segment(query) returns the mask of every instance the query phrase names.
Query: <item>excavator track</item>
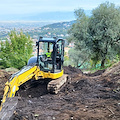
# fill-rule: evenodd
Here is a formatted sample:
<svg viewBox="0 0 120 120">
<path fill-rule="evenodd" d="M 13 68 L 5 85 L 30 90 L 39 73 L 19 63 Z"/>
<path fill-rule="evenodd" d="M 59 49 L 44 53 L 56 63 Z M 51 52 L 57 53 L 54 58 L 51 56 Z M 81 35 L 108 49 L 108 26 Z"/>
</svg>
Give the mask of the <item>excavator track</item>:
<svg viewBox="0 0 120 120">
<path fill-rule="evenodd" d="M 68 79 L 68 75 L 66 74 L 63 75 L 63 76 L 57 79 L 53 80 L 48 83 L 47 89 L 49 93 L 57 94 L 61 89 L 63 85 L 64 86 Z"/>
</svg>

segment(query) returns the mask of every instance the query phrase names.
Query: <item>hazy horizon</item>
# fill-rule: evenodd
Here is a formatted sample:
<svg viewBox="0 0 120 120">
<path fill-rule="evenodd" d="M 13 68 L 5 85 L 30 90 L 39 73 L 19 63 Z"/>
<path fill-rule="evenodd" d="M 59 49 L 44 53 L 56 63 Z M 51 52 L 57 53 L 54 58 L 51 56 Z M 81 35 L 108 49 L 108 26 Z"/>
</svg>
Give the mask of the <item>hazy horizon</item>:
<svg viewBox="0 0 120 120">
<path fill-rule="evenodd" d="M 88 15 L 90 15 L 90 11 L 95 8 L 102 3 L 106 2 L 103 0 L 73 0 L 36 0 L 17 0 L 19 1 L 13 0 L 3 0 L 5 1 L 0 1 L 0 11 L 3 11 L 1 12 L 0 13 L 0 21 L 66 21 L 64 20 L 68 21 L 76 19 L 75 18 L 74 14 L 74 10 L 77 9 L 81 8 L 85 10 Z M 120 5 L 120 1 L 116 0 L 107 0 L 108 2 L 113 3 L 117 6 L 119 6 Z"/>
</svg>

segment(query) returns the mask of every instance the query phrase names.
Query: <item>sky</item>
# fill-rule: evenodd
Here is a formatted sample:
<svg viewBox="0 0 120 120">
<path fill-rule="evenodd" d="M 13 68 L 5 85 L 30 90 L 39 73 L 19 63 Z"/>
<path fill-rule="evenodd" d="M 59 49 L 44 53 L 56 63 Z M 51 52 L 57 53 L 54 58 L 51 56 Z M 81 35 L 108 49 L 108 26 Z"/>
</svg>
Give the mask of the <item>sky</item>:
<svg viewBox="0 0 120 120">
<path fill-rule="evenodd" d="M 74 12 L 77 9 L 81 8 L 85 10 L 86 15 L 90 15 L 91 14 L 91 10 L 97 7 L 102 3 L 106 2 L 106 0 L 5 0 L 0 0 L 0 21 L 55 21 L 70 21 L 75 19 Z M 113 3 L 117 6 L 120 6 L 120 0 L 107 0 L 108 1 L 111 3 Z"/>
<path fill-rule="evenodd" d="M 82 8 L 85 10 L 91 10 L 95 8 L 100 4 L 106 1 L 104 0 L 0 0 L 0 15 L 4 15 L 7 14 L 5 15 L 12 14 L 25 14 L 40 13 L 47 12 L 64 11 L 74 11 L 75 9 Z M 113 3 L 117 6 L 120 6 L 120 0 L 106 0 Z"/>
</svg>

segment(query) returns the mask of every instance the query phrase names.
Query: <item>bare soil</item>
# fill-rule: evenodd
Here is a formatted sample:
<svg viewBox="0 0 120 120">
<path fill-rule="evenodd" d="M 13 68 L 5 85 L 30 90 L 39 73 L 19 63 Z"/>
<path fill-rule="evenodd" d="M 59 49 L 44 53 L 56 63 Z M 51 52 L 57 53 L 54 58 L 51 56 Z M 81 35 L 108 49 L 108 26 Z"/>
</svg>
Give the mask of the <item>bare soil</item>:
<svg viewBox="0 0 120 120">
<path fill-rule="evenodd" d="M 69 75 L 69 79 L 66 84 L 57 95 L 47 93 L 47 85 L 49 81 L 49 80 L 46 79 L 45 81 L 41 80 L 35 81 L 31 80 L 26 83 L 20 87 L 20 89 L 17 93 L 18 99 L 18 103 L 16 108 L 10 120 L 120 120 L 120 63 L 118 63 L 111 68 L 102 71 L 98 71 L 94 73 L 90 74 L 85 74 L 80 70 L 70 66 L 64 68 L 65 73 Z M 8 78 L 4 76 L 3 75 L 0 79 L 1 82 L 0 87 L 1 89 L 1 84 L 3 84 L 7 79 Z M 5 72 L 4 74 L 7 76 L 9 74 Z M 2 91 L 0 91 L 0 96 L 2 93 Z"/>
<path fill-rule="evenodd" d="M 4 70 L 0 70 L 0 97 L 3 95 L 4 91 L 5 84 L 8 80 L 11 75 L 11 73 L 9 73 Z"/>
</svg>

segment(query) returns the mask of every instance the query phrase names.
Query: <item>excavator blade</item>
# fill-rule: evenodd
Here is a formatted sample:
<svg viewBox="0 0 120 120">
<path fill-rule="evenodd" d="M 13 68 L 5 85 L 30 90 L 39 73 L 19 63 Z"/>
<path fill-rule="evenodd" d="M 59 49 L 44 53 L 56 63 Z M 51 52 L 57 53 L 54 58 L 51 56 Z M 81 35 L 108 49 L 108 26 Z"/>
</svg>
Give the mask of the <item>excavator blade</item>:
<svg viewBox="0 0 120 120">
<path fill-rule="evenodd" d="M 2 107 L 1 111 L 0 112 L 0 120 L 9 120 L 14 113 L 14 111 L 17 106 L 18 101 L 18 97 L 13 97 L 11 98 L 6 98 L 6 100 Z"/>
<path fill-rule="evenodd" d="M 65 85 L 66 81 L 67 83 L 68 75 L 64 74 L 63 76 L 57 79 L 53 80 L 49 82 L 47 88 L 48 92 L 56 94 L 60 91 L 62 86 Z"/>
</svg>

